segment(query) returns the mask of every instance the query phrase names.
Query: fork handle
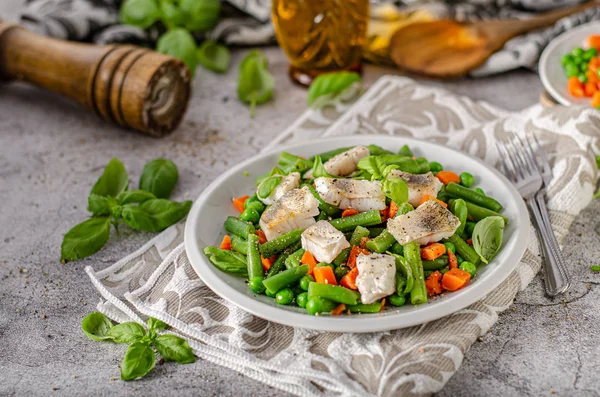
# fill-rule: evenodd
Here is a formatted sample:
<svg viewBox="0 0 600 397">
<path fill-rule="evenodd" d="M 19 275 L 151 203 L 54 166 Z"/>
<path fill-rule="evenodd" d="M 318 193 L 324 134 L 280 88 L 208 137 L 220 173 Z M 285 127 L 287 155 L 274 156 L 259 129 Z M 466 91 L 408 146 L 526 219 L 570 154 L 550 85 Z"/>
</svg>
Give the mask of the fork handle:
<svg viewBox="0 0 600 397">
<path fill-rule="evenodd" d="M 533 215 L 536 227 L 541 236 L 541 243 L 545 259 L 545 285 L 546 293 L 550 296 L 555 296 L 565 292 L 570 286 L 563 257 L 551 227 L 550 223 L 546 224 L 538 201 L 535 196 L 527 200 L 527 204 L 530 210 Z M 545 203 L 543 203 L 543 208 L 546 218 L 549 219 Z"/>
</svg>

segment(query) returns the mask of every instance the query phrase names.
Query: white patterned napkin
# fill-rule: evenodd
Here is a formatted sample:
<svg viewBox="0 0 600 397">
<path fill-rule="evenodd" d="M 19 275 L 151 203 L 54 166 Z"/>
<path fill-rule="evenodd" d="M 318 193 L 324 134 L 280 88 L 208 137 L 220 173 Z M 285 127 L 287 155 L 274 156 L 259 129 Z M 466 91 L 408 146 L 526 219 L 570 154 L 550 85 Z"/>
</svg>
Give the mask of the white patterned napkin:
<svg viewBox="0 0 600 397">
<path fill-rule="evenodd" d="M 496 322 L 498 313 L 508 308 L 517 292 L 528 285 L 541 266 L 536 235 L 532 232 L 526 253 L 514 272 L 496 289 L 480 301 L 454 314 L 427 324 L 389 332 L 362 334 L 321 332 L 284 326 L 254 317 L 217 296 L 198 277 L 189 263 L 183 243 L 184 223 L 179 223 L 159 235 L 137 251 L 104 270 L 95 271 L 89 266 L 86 271 L 105 300 L 98 305 L 99 310 L 116 321 L 144 321 L 149 315 L 162 320 L 187 339 L 198 356 L 237 371 L 274 387 L 302 396 L 366 396 L 429 395 L 440 390 L 459 367 L 468 348 Z M 511 113 L 400 77 L 383 77 L 353 105 L 341 103 L 317 111 L 309 110 L 272 145 L 326 136 L 376 133 L 413 136 L 451 146 L 477 156 L 494 165 L 498 162 L 494 142 L 504 140 L 512 133 L 535 132 L 550 155 L 554 177 L 548 192 L 552 224 L 559 240 L 563 239 L 576 215 L 590 202 L 598 175 L 593 152 L 600 152 L 600 116 L 594 109 L 579 107 L 557 107 L 545 109 L 537 105 L 518 113 Z"/>
</svg>

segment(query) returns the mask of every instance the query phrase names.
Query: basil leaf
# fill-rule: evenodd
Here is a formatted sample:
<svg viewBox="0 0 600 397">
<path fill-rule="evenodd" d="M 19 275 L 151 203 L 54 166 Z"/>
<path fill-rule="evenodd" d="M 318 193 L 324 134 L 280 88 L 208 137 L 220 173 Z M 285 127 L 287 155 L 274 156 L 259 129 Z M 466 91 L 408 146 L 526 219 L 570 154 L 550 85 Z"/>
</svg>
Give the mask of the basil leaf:
<svg viewBox="0 0 600 397">
<path fill-rule="evenodd" d="M 205 247 L 204 252 L 212 263 L 223 272 L 243 277 L 247 277 L 248 274 L 246 258 L 242 255 L 238 255 L 234 252 L 226 250 L 222 250 L 215 247 Z"/>
<path fill-rule="evenodd" d="M 274 80 L 267 68 L 268 62 L 265 56 L 260 51 L 256 50 L 250 52 L 243 60 L 240 65 L 240 71 L 237 90 L 238 97 L 242 102 L 250 104 L 250 114 L 253 119 L 255 111 L 255 106 L 266 102 L 270 100 L 272 96 L 272 92 L 274 84 Z"/>
<path fill-rule="evenodd" d="M 398 205 L 408 202 L 408 188 L 406 184 L 402 179 L 398 178 L 390 178 L 385 180 L 383 185 L 384 191 L 387 197 L 388 197 Z"/>
<path fill-rule="evenodd" d="M 124 323 L 118 324 L 110 329 L 108 334 L 115 342 L 120 343 L 132 343 L 138 341 L 143 338 L 147 334 L 144 328 L 139 324 L 135 322 L 126 322 Z"/>
<path fill-rule="evenodd" d="M 317 98 L 327 95 L 332 96 L 341 92 L 355 83 L 360 82 L 361 80 L 360 75 L 355 72 L 349 72 L 343 71 L 341 72 L 327 73 L 317 76 L 310 85 L 308 92 L 308 105 L 313 105 L 313 104 Z"/>
<path fill-rule="evenodd" d="M 61 261 L 72 261 L 89 256 L 100 250 L 108 240 L 110 236 L 110 220 L 107 216 L 89 219 L 77 225 L 67 232 L 64 236 L 61 248 Z"/>
<path fill-rule="evenodd" d="M 168 328 L 168 325 L 162 321 L 152 317 L 150 317 L 147 322 L 147 323 L 150 328 L 151 329 L 162 330 Z"/>
<path fill-rule="evenodd" d="M 358 162 L 357 167 L 360 170 L 364 170 L 368 172 L 372 175 L 372 180 L 379 180 L 383 178 L 384 172 L 386 165 L 376 156 L 368 156 L 363 158 Z"/>
<path fill-rule="evenodd" d="M 505 225 L 503 218 L 496 216 L 489 216 L 477 222 L 473 230 L 472 239 L 474 249 L 479 255 L 484 263 L 489 263 L 498 252 L 502 244 L 503 237 L 503 233 Z"/>
<path fill-rule="evenodd" d="M 124 357 L 121 367 L 121 380 L 132 380 L 145 375 L 154 367 L 155 361 L 155 354 L 152 348 L 149 344 L 138 341 L 130 345 Z"/>
<path fill-rule="evenodd" d="M 116 197 L 128 188 L 128 179 L 126 170 L 122 162 L 116 158 L 112 158 L 104 169 L 103 173 L 94 185 L 91 191 L 90 195 L 94 195 Z"/>
<path fill-rule="evenodd" d="M 153 194 L 158 198 L 168 198 L 171 194 L 178 180 L 178 170 L 176 165 L 172 161 L 160 158 L 147 162 L 142 172 L 139 183 L 139 188 Z"/>
<path fill-rule="evenodd" d="M 151 199 L 155 199 L 157 197 L 150 192 L 145 190 L 129 190 L 120 194 L 117 198 L 117 202 L 122 205 L 133 203 L 142 203 Z"/>
<path fill-rule="evenodd" d="M 185 16 L 185 28 L 190 31 L 199 31 L 203 32 L 208 30 L 216 25 L 219 19 L 219 16 L 221 5 L 219 0 L 180 0 L 180 7 Z"/>
<path fill-rule="evenodd" d="M 371 144 L 372 145 L 368 145 L 369 153 L 372 156 L 391 155 L 389 154 L 394 155 L 394 153 L 381 147 L 377 145 Z"/>
<path fill-rule="evenodd" d="M 328 173 L 325 168 L 323 164 L 319 155 L 315 156 L 313 165 L 312 170 L 312 174 L 313 178 L 324 177 L 332 178 L 336 178 L 336 177 Z"/>
<path fill-rule="evenodd" d="M 153 199 L 145 202 L 138 206 L 134 206 L 130 204 L 124 205 L 122 211 L 122 217 L 125 223 L 134 229 L 155 232 L 159 232 L 176 223 L 187 215 L 192 205 L 192 201 L 176 202 L 164 199 Z"/>
<path fill-rule="evenodd" d="M 108 202 L 107 197 L 91 193 L 88 198 L 88 211 L 92 212 L 95 215 L 106 215 L 110 214 L 110 208 Z"/>
<path fill-rule="evenodd" d="M 186 17 L 184 13 L 181 9 L 179 3 L 181 2 L 178 0 L 160 0 L 159 5 L 162 16 L 162 20 L 167 27 L 171 29 L 185 24 L 185 19 Z"/>
<path fill-rule="evenodd" d="M 119 15 L 120 20 L 123 24 L 135 26 L 143 29 L 147 29 L 161 18 L 161 13 L 155 0 L 126 0 L 121 6 Z"/>
<path fill-rule="evenodd" d="M 168 334 L 158 336 L 155 340 L 155 346 L 157 350 L 166 361 L 174 361 L 180 364 L 192 363 L 195 362 L 195 357 L 193 352 L 186 340 L 177 336 Z"/>
<path fill-rule="evenodd" d="M 187 30 L 180 28 L 175 28 L 177 29 L 170 30 L 161 36 L 158 40 L 156 49 L 158 52 L 172 56 L 182 60 L 188 67 L 191 75 L 193 78 L 197 66 L 196 49 L 196 45 L 193 37 Z"/>
<path fill-rule="evenodd" d="M 211 40 L 207 40 L 201 44 L 197 51 L 197 57 L 200 64 L 207 69 L 219 73 L 223 73 L 227 72 L 230 66 L 231 57 L 231 53 L 227 47 Z"/>
<path fill-rule="evenodd" d="M 82 324 L 82 329 L 86 336 L 91 339 L 96 341 L 111 340 L 110 331 L 113 326 L 112 322 L 103 314 L 99 312 L 92 312 L 83 319 Z"/>
<path fill-rule="evenodd" d="M 281 182 L 283 178 L 282 176 L 269 176 L 262 181 L 259 185 L 257 189 L 257 197 L 260 199 L 265 199 L 270 196 L 272 192 Z"/>
</svg>

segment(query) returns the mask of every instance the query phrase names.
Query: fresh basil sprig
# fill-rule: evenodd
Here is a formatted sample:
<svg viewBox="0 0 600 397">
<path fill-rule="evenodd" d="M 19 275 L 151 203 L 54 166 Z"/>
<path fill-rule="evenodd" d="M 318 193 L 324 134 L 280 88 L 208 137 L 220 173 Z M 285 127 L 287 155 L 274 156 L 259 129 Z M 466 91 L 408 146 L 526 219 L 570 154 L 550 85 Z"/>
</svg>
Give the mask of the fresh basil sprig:
<svg viewBox="0 0 600 397">
<path fill-rule="evenodd" d="M 231 53 L 228 48 L 211 40 L 207 40 L 201 44 L 197 51 L 197 57 L 200 64 L 207 69 L 211 70 L 218 73 L 223 73 L 227 72 L 230 66 L 231 58 Z"/>
<path fill-rule="evenodd" d="M 161 18 L 161 11 L 156 0 L 126 0 L 121 6 L 119 15 L 120 21 L 124 24 L 135 26 L 144 29 L 148 28 L 155 23 Z"/>
<path fill-rule="evenodd" d="M 127 173 L 124 164 L 114 157 L 106 167 L 103 173 L 93 187 L 88 198 L 88 209 L 92 214 L 91 218 L 75 226 L 65 234 L 61 247 L 61 262 L 72 261 L 89 256 L 100 250 L 106 243 L 110 236 L 110 225 L 112 224 L 117 228 L 122 221 L 133 229 L 156 232 L 162 231 L 185 217 L 191 208 L 192 201 L 176 202 L 163 198 L 157 198 L 156 194 L 167 198 L 171 193 L 178 178 L 177 166 L 169 160 L 157 159 L 146 164 L 140 182 L 140 190 L 127 190 L 129 185 Z"/>
<path fill-rule="evenodd" d="M 359 74 L 355 72 L 350 72 L 342 71 L 340 72 L 326 73 L 320 75 L 314 79 L 309 88 L 308 93 L 308 105 L 318 105 L 315 101 L 319 98 L 319 104 L 324 104 L 327 100 L 332 98 L 343 91 L 356 83 L 361 83 L 361 78 Z"/>
<path fill-rule="evenodd" d="M 164 33 L 158 40 L 156 50 L 161 53 L 173 56 L 180 59 L 188 66 L 191 75 L 193 78 L 198 62 L 196 55 L 196 45 L 193 36 L 186 30 L 182 28 L 177 28 Z"/>
<path fill-rule="evenodd" d="M 407 202 L 409 193 L 407 185 L 405 181 L 399 178 L 389 178 L 384 180 L 383 186 L 384 194 L 398 205 L 400 205 Z"/>
<path fill-rule="evenodd" d="M 327 172 L 325 167 L 319 155 L 314 156 L 314 161 L 312 169 L 312 174 L 313 178 L 325 177 L 330 178 L 334 178 L 336 177 L 332 175 Z"/>
<path fill-rule="evenodd" d="M 121 380 L 132 380 L 144 376 L 152 370 L 155 364 L 155 350 L 167 361 L 173 361 L 180 364 L 191 363 L 195 361 L 195 357 L 186 340 L 175 335 L 169 334 L 158 335 L 158 331 L 166 329 L 168 324 L 152 317 L 147 321 L 148 331 L 141 325 L 135 322 L 127 322 L 115 325 L 103 314 L 99 312 L 92 312 L 82 321 L 82 330 L 90 339 L 98 341 L 113 341 L 117 343 L 123 343 L 130 344 L 126 352 L 121 365 Z"/>
<path fill-rule="evenodd" d="M 272 96 L 272 92 L 274 85 L 274 80 L 268 69 L 268 61 L 264 54 L 258 50 L 253 50 L 243 59 L 240 66 L 237 91 L 238 97 L 241 101 L 250 105 L 250 115 L 253 119 L 255 112 L 255 108 L 257 104 L 262 104 L 270 100 Z"/>
<path fill-rule="evenodd" d="M 473 230 L 472 239 L 474 249 L 480 257 L 483 262 L 487 264 L 497 254 L 501 247 L 505 225 L 503 218 L 498 216 L 489 216 L 477 222 Z"/>
</svg>

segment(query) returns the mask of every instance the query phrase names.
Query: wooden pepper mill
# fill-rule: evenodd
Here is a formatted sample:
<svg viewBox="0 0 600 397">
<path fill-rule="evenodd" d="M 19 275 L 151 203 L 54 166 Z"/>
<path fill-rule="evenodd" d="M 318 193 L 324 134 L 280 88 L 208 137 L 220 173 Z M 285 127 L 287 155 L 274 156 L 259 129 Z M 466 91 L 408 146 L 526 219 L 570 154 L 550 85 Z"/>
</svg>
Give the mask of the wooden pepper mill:
<svg viewBox="0 0 600 397">
<path fill-rule="evenodd" d="M 59 40 L 32 33 L 16 25 L 0 21 L 0 80 L 19 80 L 28 82 L 72 98 L 106 119 L 124 127 L 134 129 L 153 136 L 163 136 L 171 132 L 180 122 L 186 110 L 191 90 L 189 69 L 178 59 L 144 48 L 128 45 L 115 45 L 103 46 Z"/>
</svg>

